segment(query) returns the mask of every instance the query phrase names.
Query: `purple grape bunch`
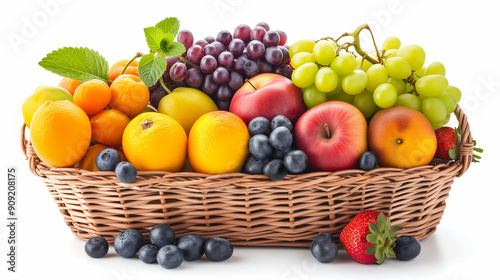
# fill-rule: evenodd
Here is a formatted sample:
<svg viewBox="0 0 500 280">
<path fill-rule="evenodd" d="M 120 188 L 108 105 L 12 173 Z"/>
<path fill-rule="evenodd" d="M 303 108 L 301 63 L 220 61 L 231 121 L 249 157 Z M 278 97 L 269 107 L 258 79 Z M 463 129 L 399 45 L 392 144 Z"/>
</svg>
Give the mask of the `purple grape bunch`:
<svg viewBox="0 0 500 280">
<path fill-rule="evenodd" d="M 180 30 L 177 36 L 177 41 L 183 44 L 187 50 L 182 57 L 167 57 L 167 69 L 162 77 L 166 86 L 171 90 L 177 87 L 189 87 L 199 89 L 212 98 L 220 110 L 228 110 L 232 98 L 235 92 L 242 86 L 245 81 L 261 73 L 275 73 L 290 78 L 293 69 L 288 65 L 289 57 L 288 47 L 286 44 L 287 36 L 282 30 L 271 30 L 266 22 L 260 22 L 253 29 L 245 24 L 238 25 L 232 33 L 226 30 L 220 31 L 216 37 L 208 36 L 203 39 L 195 41 L 192 33 L 188 30 Z M 150 88 L 151 104 L 157 108 L 159 100 L 168 93 L 158 84 Z"/>
</svg>

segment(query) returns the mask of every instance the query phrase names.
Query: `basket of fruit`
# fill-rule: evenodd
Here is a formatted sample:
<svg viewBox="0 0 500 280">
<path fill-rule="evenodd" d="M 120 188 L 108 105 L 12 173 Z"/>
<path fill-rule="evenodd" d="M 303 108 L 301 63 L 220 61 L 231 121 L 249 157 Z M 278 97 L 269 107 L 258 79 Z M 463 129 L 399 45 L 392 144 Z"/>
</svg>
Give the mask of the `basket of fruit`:
<svg viewBox="0 0 500 280">
<path fill-rule="evenodd" d="M 399 234 L 425 238 L 434 232 L 442 217 L 453 180 L 464 174 L 477 156 L 473 155 L 474 145 L 466 115 L 457 104 L 461 95 L 458 89 L 448 84 L 442 63 L 432 63 L 424 67 L 425 54 L 420 46 L 410 45 L 401 47 L 398 39 L 391 37 L 384 41 L 382 49 L 368 55 L 359 48 L 359 33 L 370 28 L 365 25 L 336 39 L 299 40 L 287 48 L 285 32 L 271 31 L 263 22 L 252 29 L 247 25 L 239 25 L 233 34 L 227 31 L 195 42 L 190 31 L 180 30 L 176 18 L 168 18 L 154 26 L 144 29 L 150 52 L 116 63 L 109 68 L 106 60 L 95 51 L 84 48 L 62 48 L 51 53 L 39 62 L 41 66 L 64 77 L 59 86 L 40 86 L 23 104 L 24 124 L 22 128 L 21 143 L 31 171 L 43 181 L 72 232 L 83 239 L 101 236 L 111 242 L 123 230 L 136 229 L 144 233 L 159 224 L 167 224 L 179 235 L 198 234 L 204 237 L 223 237 L 237 245 L 262 246 L 309 246 L 318 233 L 329 232 L 338 238 L 343 228 L 362 210 L 376 210 L 390 217 L 392 224 L 402 228 Z M 458 121 L 458 129 L 442 128 L 453 113 Z M 347 37 L 352 37 L 354 41 L 342 43 Z"/>
</svg>

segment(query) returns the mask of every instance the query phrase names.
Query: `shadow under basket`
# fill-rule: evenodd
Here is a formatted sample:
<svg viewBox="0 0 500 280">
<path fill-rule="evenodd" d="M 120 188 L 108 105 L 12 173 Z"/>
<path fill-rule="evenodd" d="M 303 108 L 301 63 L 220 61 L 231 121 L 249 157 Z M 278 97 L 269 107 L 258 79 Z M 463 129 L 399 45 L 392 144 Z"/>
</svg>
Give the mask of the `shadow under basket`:
<svg viewBox="0 0 500 280">
<path fill-rule="evenodd" d="M 206 238 L 217 236 L 227 238 L 233 245 L 307 247 L 320 232 L 331 232 L 337 240 L 343 227 L 359 212 L 366 209 L 378 210 L 389 216 L 393 224 L 404 228 L 397 234 L 414 236 L 419 240 L 434 234 L 444 212 L 448 195 L 454 179 L 464 174 L 471 164 L 473 149 L 472 138 L 466 116 L 458 105 L 455 112 L 462 134 L 458 160 L 448 164 L 428 165 L 408 169 L 390 168 L 377 168 L 367 172 L 357 169 L 353 169 L 334 172 L 317 172 L 287 176 L 281 181 L 273 182 L 263 175 L 251 175 L 240 173 L 213 175 L 187 172 L 139 171 L 136 179 L 130 183 L 122 183 L 115 177 L 114 172 L 92 172 L 77 168 L 53 168 L 38 158 L 29 139 L 25 138 L 25 124 L 21 132 L 21 144 L 28 161 L 30 170 L 44 182 L 71 231 L 80 238 L 85 240 L 95 236 L 104 236 L 111 244 L 119 231 L 134 228 L 142 232 L 146 240 L 151 227 L 158 224 L 167 224 L 172 227 L 178 237 L 188 234 L 198 234 Z"/>
</svg>

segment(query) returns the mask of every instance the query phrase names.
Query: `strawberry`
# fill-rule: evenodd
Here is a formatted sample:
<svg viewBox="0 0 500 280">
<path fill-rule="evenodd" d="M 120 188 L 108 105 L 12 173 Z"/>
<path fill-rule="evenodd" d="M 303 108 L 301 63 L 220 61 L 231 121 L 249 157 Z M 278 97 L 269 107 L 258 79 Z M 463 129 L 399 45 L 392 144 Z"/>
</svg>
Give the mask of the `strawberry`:
<svg viewBox="0 0 500 280">
<path fill-rule="evenodd" d="M 436 135 L 437 141 L 437 147 L 436 152 L 434 158 L 445 160 L 456 160 L 458 156 L 458 152 L 459 146 L 461 142 L 461 134 L 459 128 L 455 129 L 449 127 L 442 127 L 434 131 Z M 476 153 L 482 153 L 483 149 L 476 147 L 476 140 L 472 140 L 474 153 L 473 154 L 472 162 L 478 162 L 482 158 Z"/>
<path fill-rule="evenodd" d="M 437 147 L 436 152 L 434 157 L 439 159 L 446 160 L 455 160 L 458 155 L 458 148 L 460 136 L 458 134 L 456 130 L 451 127 L 442 127 L 434 131 L 436 135 L 437 141 Z"/>
<path fill-rule="evenodd" d="M 364 210 L 355 216 L 352 221 L 347 224 L 342 231 L 339 239 L 349 255 L 356 261 L 360 263 L 367 264 L 375 263 L 382 264 L 386 258 L 396 258 L 395 254 L 393 250 L 397 236 L 394 233 L 402 228 L 396 226 L 391 228 L 390 221 L 384 214 L 373 210 Z"/>
</svg>

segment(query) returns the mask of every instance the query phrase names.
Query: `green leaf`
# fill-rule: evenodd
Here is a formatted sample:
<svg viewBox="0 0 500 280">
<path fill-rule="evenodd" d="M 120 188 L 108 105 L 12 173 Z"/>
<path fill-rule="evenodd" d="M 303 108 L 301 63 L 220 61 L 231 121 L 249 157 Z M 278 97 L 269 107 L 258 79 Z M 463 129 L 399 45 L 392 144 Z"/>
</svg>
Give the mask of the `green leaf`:
<svg viewBox="0 0 500 280">
<path fill-rule="evenodd" d="M 173 43 L 166 52 L 163 52 L 166 56 L 173 57 L 181 56 L 186 50 L 183 44 L 179 42 L 173 42 Z"/>
<path fill-rule="evenodd" d="M 81 82 L 85 82 L 94 79 L 98 79 L 107 83 L 108 81 L 109 65 L 105 58 L 98 53 L 98 52 L 91 49 L 85 48 L 64 47 L 47 54 L 38 64 L 45 69 L 61 76 L 80 81 Z"/>
<path fill-rule="evenodd" d="M 378 240 L 378 239 L 377 235 L 372 233 L 373 234 L 369 234 L 366 236 L 366 240 L 371 243 L 374 244 L 376 244 Z"/>
<path fill-rule="evenodd" d="M 376 250 L 376 246 L 375 245 L 370 247 L 364 252 L 368 255 L 372 255 L 375 254 Z"/>
<path fill-rule="evenodd" d="M 144 31 L 148 47 L 154 52 L 162 52 L 162 41 L 165 39 L 166 35 L 160 28 L 154 27 L 146 27 L 148 28 L 144 28 Z"/>
<path fill-rule="evenodd" d="M 377 250 L 375 253 L 375 256 L 377 260 L 377 264 L 382 264 L 385 260 L 385 254 L 382 252 Z"/>
<path fill-rule="evenodd" d="M 389 232 L 391 235 L 398 231 L 402 229 L 401 227 L 397 226 L 393 226 L 390 230 Z"/>
<path fill-rule="evenodd" d="M 377 225 L 375 224 L 369 224 L 369 228 L 370 232 L 374 234 L 378 234 L 379 233 L 379 229 Z"/>
<path fill-rule="evenodd" d="M 172 34 L 172 35 L 174 38 L 177 34 L 180 28 L 180 23 L 177 18 L 173 17 L 169 17 L 161 21 L 154 26 L 158 28 L 161 30 L 166 34 Z"/>
<path fill-rule="evenodd" d="M 161 78 L 167 67 L 167 62 L 164 56 L 160 54 L 150 53 L 143 56 L 139 62 L 139 78 L 149 87 L 154 85 Z"/>
<path fill-rule="evenodd" d="M 384 229 L 385 228 L 385 224 L 386 220 L 383 213 L 379 213 L 379 214 L 377 218 L 377 225 L 378 225 L 380 229 Z"/>
<path fill-rule="evenodd" d="M 390 259 L 391 258 L 396 258 L 396 255 L 393 249 L 390 249 L 385 252 L 386 256 L 386 257 Z"/>
</svg>

